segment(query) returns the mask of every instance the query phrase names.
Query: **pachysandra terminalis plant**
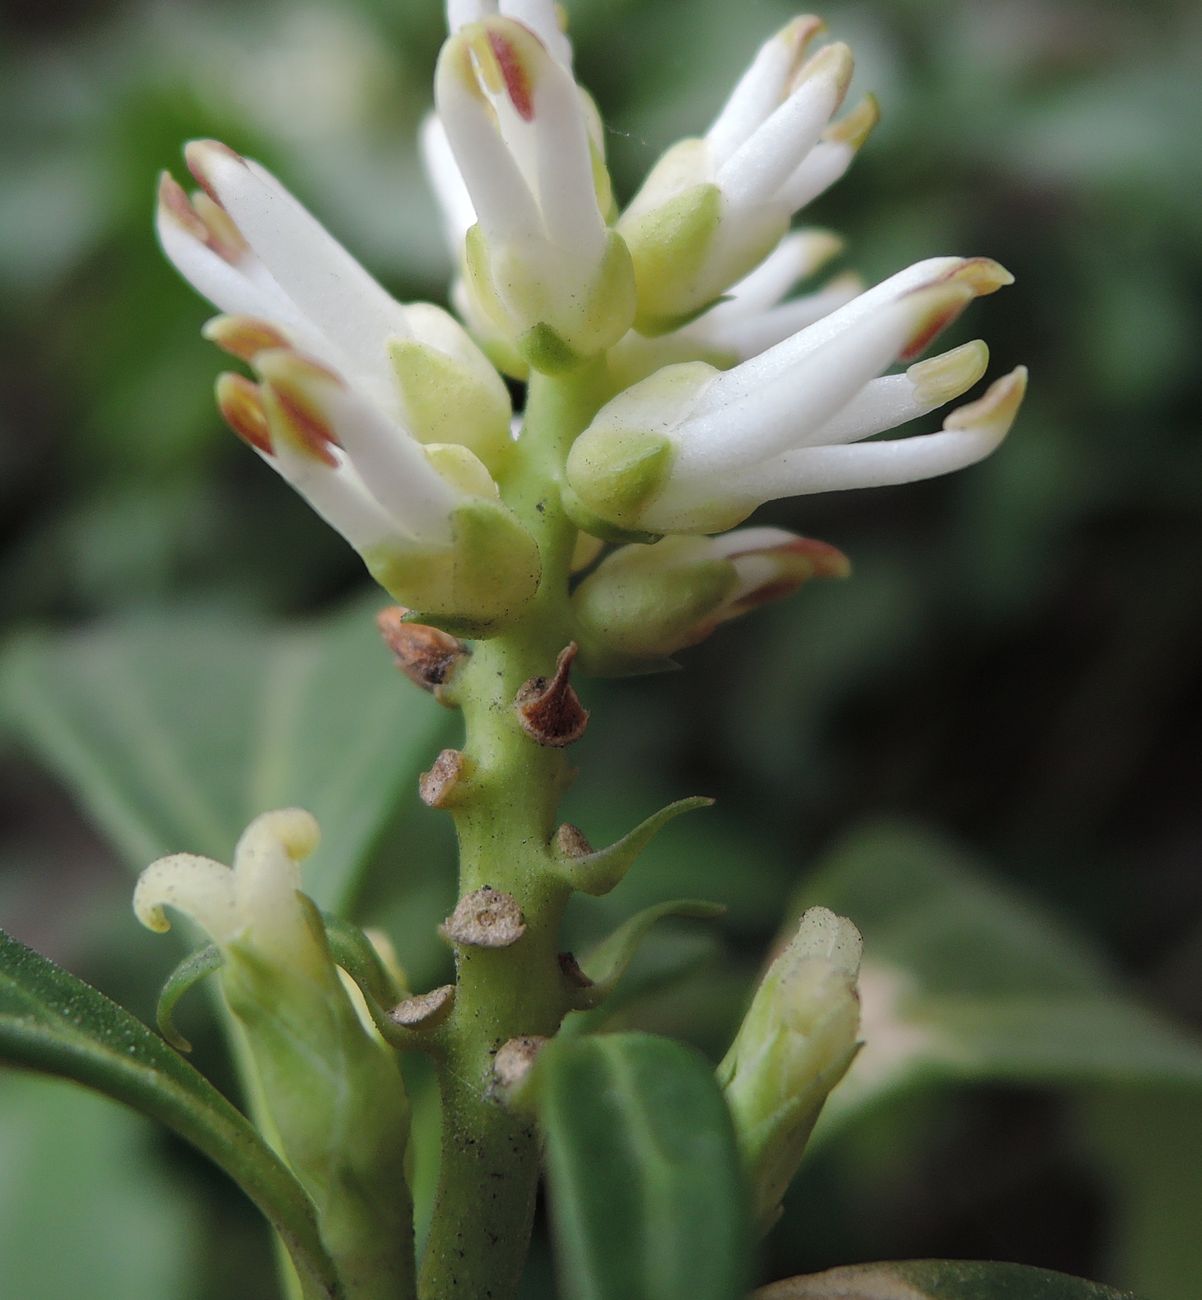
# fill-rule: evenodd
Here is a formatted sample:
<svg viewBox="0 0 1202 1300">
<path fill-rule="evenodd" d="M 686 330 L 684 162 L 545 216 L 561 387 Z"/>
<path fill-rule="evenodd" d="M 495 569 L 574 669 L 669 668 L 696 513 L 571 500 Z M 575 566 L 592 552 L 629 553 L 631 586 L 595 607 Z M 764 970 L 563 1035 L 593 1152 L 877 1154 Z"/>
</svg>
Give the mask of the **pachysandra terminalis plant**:
<svg viewBox="0 0 1202 1300">
<path fill-rule="evenodd" d="M 456 958 L 453 985 L 413 993 L 386 952 L 356 960 L 300 889 L 299 866 L 319 833 L 304 811 L 266 812 L 247 829 L 228 866 L 182 854 L 153 863 L 137 885 L 136 914 L 154 930 L 181 912 L 212 937 L 224 999 L 247 1045 L 245 1064 L 260 1126 L 307 1194 L 331 1272 L 311 1293 L 363 1297 L 508 1297 L 515 1293 L 530 1235 L 540 1168 L 540 1110 L 565 1017 L 603 1002 L 616 970 L 585 972 L 560 949 L 559 926 L 570 895 L 611 891 L 656 829 L 698 800 L 671 806 L 609 848 L 596 850 L 556 810 L 574 775 L 567 751 L 588 723 L 579 677 L 652 671 L 729 620 L 821 577 L 845 577 L 849 563 L 835 547 L 766 526 L 739 527 L 765 501 L 817 492 L 905 483 L 963 468 L 992 453 L 1008 432 L 1025 392 L 1019 367 L 943 417 L 941 430 L 875 437 L 959 399 L 984 376 L 989 353 L 981 340 L 925 357 L 936 337 L 976 299 L 1011 282 L 1008 272 L 984 256 L 932 256 L 865 290 L 846 273 L 792 297 L 840 248 L 829 231 L 791 228 L 798 212 L 845 173 L 878 117 L 871 97 L 844 112 L 853 56 L 811 17 L 796 18 L 763 45 L 706 134 L 669 148 L 625 209 L 610 187 L 599 112 L 573 76 L 571 47 L 552 0 L 452 0 L 423 146 L 457 269 L 452 314 L 430 303 L 397 303 L 262 166 L 211 140 L 185 147 L 195 193 L 165 175 L 159 188 L 158 238 L 180 273 L 218 309 L 204 336 L 245 365 L 218 378 L 217 404 L 232 429 L 348 541 L 393 600 L 380 625 L 403 671 L 463 715 L 464 743 L 439 754 L 420 781 L 423 801 L 453 816 L 460 850 L 459 901 L 441 929 Z M 770 966 L 714 1082 L 746 1179 L 749 1220 L 770 1227 L 824 1101 L 856 1055 L 860 937 L 850 921 L 813 909 Z M 405 1173 L 409 1117 L 397 1057 L 426 1051 L 439 1072 L 442 1134 L 438 1190 L 419 1268 Z M 615 1295 L 567 1270 L 573 1294 Z M 526 383 L 524 410 L 514 413 L 505 378 Z"/>
</svg>

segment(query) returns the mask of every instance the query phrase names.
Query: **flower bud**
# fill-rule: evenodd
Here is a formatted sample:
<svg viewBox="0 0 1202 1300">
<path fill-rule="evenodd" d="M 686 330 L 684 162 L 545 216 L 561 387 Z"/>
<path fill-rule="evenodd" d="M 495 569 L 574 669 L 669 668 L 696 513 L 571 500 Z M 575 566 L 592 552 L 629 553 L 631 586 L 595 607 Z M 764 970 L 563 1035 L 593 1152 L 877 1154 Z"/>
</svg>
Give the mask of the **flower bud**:
<svg viewBox="0 0 1202 1300">
<path fill-rule="evenodd" d="M 343 1266 L 375 1277 L 381 1270 L 410 1267 L 412 1243 L 407 1234 L 404 1161 L 409 1122 L 403 1082 L 392 1051 L 359 1018 L 332 959 L 319 912 L 299 890 L 299 862 L 317 846 L 318 825 L 308 813 L 292 809 L 260 815 L 247 829 L 235 849 L 233 869 L 209 859 L 183 854 L 160 859 L 143 871 L 134 894 L 134 910 L 144 924 L 160 933 L 170 927 L 164 908 L 182 912 L 207 931 L 222 953 L 221 984 L 228 1005 L 245 1030 L 259 1084 L 287 1160 L 315 1202 L 325 1246 Z"/>
<path fill-rule="evenodd" d="M 717 626 L 767 602 L 787 597 L 811 577 L 844 576 L 850 571 L 846 557 L 834 547 L 773 528 L 749 528 L 716 537 L 672 536 L 653 546 L 635 544 L 618 548 L 577 588 L 572 601 L 580 630 L 583 666 L 587 672 L 615 674 L 642 670 L 707 637 Z"/>
<path fill-rule="evenodd" d="M 732 1045 L 718 1069 L 718 1079 L 732 1113 L 751 1182 L 758 1221 L 765 1231 L 777 1219 L 781 1200 L 799 1165 L 803 1151 L 827 1095 L 845 1074 L 857 1050 L 859 1007 L 856 983 L 862 951 L 862 938 L 853 923 L 823 908 L 813 908 L 804 913 L 795 936 L 770 964 Z"/>
</svg>

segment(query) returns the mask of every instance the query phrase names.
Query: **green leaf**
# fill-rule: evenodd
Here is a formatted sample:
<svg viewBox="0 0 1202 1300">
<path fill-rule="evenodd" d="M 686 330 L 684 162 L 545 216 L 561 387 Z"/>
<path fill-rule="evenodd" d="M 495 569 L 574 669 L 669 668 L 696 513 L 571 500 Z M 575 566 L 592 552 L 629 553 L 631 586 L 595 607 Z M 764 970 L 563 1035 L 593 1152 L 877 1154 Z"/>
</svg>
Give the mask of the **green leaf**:
<svg viewBox="0 0 1202 1300">
<path fill-rule="evenodd" d="M 133 1107 L 171 1128 L 224 1168 L 268 1218 L 285 1243 L 303 1281 L 309 1298 L 338 1296 L 338 1281 L 321 1245 L 310 1203 L 297 1181 L 241 1115 L 203 1077 L 137 1019 L 102 994 L 0 931 L 0 1058 L 70 1079 Z"/>
<path fill-rule="evenodd" d="M 199 1207 L 186 1182 L 155 1147 L 145 1122 L 78 1088 L 15 1071 L 0 1071 L 0 1295 L 27 1300 L 62 1300 L 66 1297 L 118 1297 L 122 1300 L 151 1300 L 196 1296 L 204 1246 L 194 1233 Z"/>
<path fill-rule="evenodd" d="M 317 816 L 326 838 L 305 869 L 305 889 L 321 907 L 343 912 L 361 876 L 376 838 L 398 807 L 416 808 L 415 777 L 436 751 L 446 712 L 399 677 L 376 634 L 369 605 L 360 602 L 332 620 L 284 630 L 222 617 L 122 620 L 72 635 L 27 634 L 14 641 L 0 661 L 0 701 L 13 725 L 74 791 L 132 867 L 139 868 L 167 852 L 192 851 L 227 863 L 241 830 L 262 810 L 302 806 Z"/>
<path fill-rule="evenodd" d="M 1169 1091 L 1110 1091 L 1084 1098 L 1081 1107 L 1085 1145 L 1109 1189 L 1110 1201 L 1105 1242 L 1109 1274 L 1155 1300 L 1196 1300 L 1202 1269 L 1202 1234 L 1198 1230 L 1200 1175 L 1202 1168 L 1202 1108 L 1194 1094 L 1181 1089 Z"/>
<path fill-rule="evenodd" d="M 596 896 L 604 895 L 616 887 L 659 831 L 681 814 L 713 805 L 714 799 L 702 796 L 695 796 L 676 801 L 653 814 L 612 845 L 580 856 L 566 856 L 561 867 L 562 873 L 574 889 Z"/>
<path fill-rule="evenodd" d="M 1123 1293 L 1090 1281 L 1042 1269 L 1007 1263 L 942 1260 L 924 1260 L 836 1268 L 820 1274 L 789 1279 L 755 1291 L 756 1300 L 1136 1300 L 1132 1293 Z"/>
<path fill-rule="evenodd" d="M 328 913 L 322 913 L 321 917 L 333 959 L 382 1010 L 387 1010 L 403 997 L 361 928 Z M 180 1000 L 197 983 L 220 969 L 223 959 L 216 945 L 209 944 L 196 950 L 177 965 L 163 985 L 156 1009 L 156 1022 L 163 1038 L 179 1051 L 190 1052 L 191 1045 L 174 1024 L 174 1011 Z"/>
<path fill-rule="evenodd" d="M 732 1125 L 709 1064 L 693 1050 L 673 1041 L 640 1033 L 556 1040 L 540 1055 L 535 1079 L 540 1116 L 545 1131 L 552 1225 L 565 1294 L 575 1300 L 661 1300 L 682 1295 L 694 1300 L 735 1300 L 744 1294 L 749 1262 L 748 1210 Z"/>
<path fill-rule="evenodd" d="M 864 1047 L 844 1082 L 833 1092 L 815 1137 L 820 1141 L 866 1106 L 902 1088 L 942 1080 L 1000 1081 L 1075 1086 L 1102 1084 L 1202 1087 L 1202 1042 L 1123 991 L 1099 955 L 1070 930 L 935 835 L 901 827 L 879 827 L 852 836 L 806 883 L 799 906 L 820 903 L 852 919 L 865 935 L 865 958 L 860 981 Z"/>
<path fill-rule="evenodd" d="M 224 960 L 216 945 L 210 944 L 196 950 L 181 961 L 168 976 L 161 990 L 156 1009 L 156 1023 L 164 1039 L 180 1052 L 191 1052 L 191 1044 L 177 1029 L 174 1022 L 174 1011 L 180 1000 L 194 985 L 219 970 Z"/>
<path fill-rule="evenodd" d="M 382 1010 L 386 1011 L 406 996 L 405 991 L 398 988 L 392 976 L 386 969 L 379 955 L 362 929 L 354 924 L 327 913 L 321 913 L 332 958 L 355 982 L 363 993 L 373 1000 Z"/>
<path fill-rule="evenodd" d="M 613 990 L 628 968 L 637 950 L 650 929 L 659 921 L 666 918 L 713 919 L 723 914 L 725 908 L 720 904 L 703 900 L 683 899 L 663 902 L 644 909 L 631 917 L 592 949 L 584 959 L 582 969 L 592 982 L 592 987 L 582 992 L 582 1001 L 591 1007 L 600 1004 Z"/>
</svg>

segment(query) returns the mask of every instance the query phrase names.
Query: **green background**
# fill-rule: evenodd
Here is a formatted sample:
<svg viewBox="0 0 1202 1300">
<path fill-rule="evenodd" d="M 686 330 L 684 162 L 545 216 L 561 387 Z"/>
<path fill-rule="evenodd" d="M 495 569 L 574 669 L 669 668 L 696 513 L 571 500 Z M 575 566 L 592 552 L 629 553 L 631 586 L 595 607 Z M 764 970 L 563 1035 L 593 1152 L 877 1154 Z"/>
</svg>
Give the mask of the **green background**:
<svg viewBox="0 0 1202 1300">
<path fill-rule="evenodd" d="M 805 215 L 848 236 L 846 262 L 870 281 L 933 253 L 990 254 L 1015 272 L 1017 285 L 973 308 L 950 342 L 986 336 L 994 374 L 1028 363 L 1031 395 L 1013 435 L 992 461 L 947 481 L 774 504 L 756 517 L 834 542 L 854 559 L 854 579 L 811 589 L 686 653 L 681 674 L 586 687 L 593 717 L 567 813 L 599 844 L 670 798 L 712 793 L 720 804 L 671 827 L 616 895 L 574 916 L 580 948 L 641 906 L 667 896 L 715 897 L 730 909 L 719 925 L 668 924 L 632 972 L 620 1023 L 681 1034 L 719 1056 L 761 955 L 790 907 L 825 902 L 861 922 L 896 1016 L 877 1041 L 897 1048 L 836 1110 L 763 1260 L 764 1277 L 868 1259 L 936 1255 L 1022 1260 L 1139 1288 L 1152 1300 L 1189 1300 L 1202 1273 L 1202 1057 L 1190 1036 L 1202 1021 L 1202 825 L 1198 816 L 1202 517 L 1198 344 L 1202 309 L 1202 22 L 1190 3 L 882 3 L 827 5 L 830 29 L 857 51 L 856 93 L 877 92 L 885 118 L 847 178 Z M 453 900 L 449 828 L 418 804 L 414 784 L 453 724 L 391 672 L 369 624 L 376 603 L 351 552 L 221 427 L 210 398 L 219 358 L 196 334 L 208 311 L 160 257 L 150 232 L 155 177 L 190 136 L 215 135 L 267 162 L 401 299 L 443 296 L 449 268 L 411 140 L 425 108 L 443 18 L 432 0 L 279 5 L 74 3 L 10 3 L 0 21 L 0 605 L 6 636 L 0 667 L 0 924 L 147 1017 L 179 949 L 138 930 L 128 906 L 130 871 L 163 847 L 226 854 L 238 826 L 275 795 L 307 794 L 327 826 L 328 895 L 346 898 L 359 861 L 376 864 L 353 912 L 388 927 L 417 988 L 443 979 L 447 960 L 432 931 Z M 0 1292 L 29 1300 L 258 1298 L 270 1286 L 265 1234 L 215 1169 L 101 1100 L 9 1073 L 0 1077 Z M 572 0 L 579 75 L 601 104 L 618 192 L 626 197 L 666 143 L 704 127 L 756 45 L 794 11 L 769 0 Z M 200 997 L 180 1014 L 198 1064 L 229 1085 Z M 550 1269 L 541 1250 L 530 1267 L 529 1295 L 550 1295 Z"/>
</svg>

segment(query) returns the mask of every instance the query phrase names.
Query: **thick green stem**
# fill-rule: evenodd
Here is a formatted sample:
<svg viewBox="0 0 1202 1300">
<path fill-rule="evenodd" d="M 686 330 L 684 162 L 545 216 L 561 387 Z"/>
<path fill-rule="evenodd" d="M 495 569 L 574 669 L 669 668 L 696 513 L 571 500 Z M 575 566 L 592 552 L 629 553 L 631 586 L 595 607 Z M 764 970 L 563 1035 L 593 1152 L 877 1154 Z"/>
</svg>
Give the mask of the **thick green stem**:
<svg viewBox="0 0 1202 1300">
<path fill-rule="evenodd" d="M 543 569 L 539 591 L 520 622 L 498 637 L 479 643 L 456 679 L 455 689 L 466 723 L 464 778 L 453 805 L 460 850 L 460 897 L 487 886 L 512 896 L 521 907 L 526 929 L 509 947 L 457 946 L 457 987 L 454 1013 L 443 1031 L 440 1076 L 443 1132 L 439 1188 L 419 1287 L 422 1300 L 456 1297 L 501 1300 L 514 1294 L 528 1248 L 539 1168 L 537 1137 L 530 1120 L 506 1109 L 494 1096 L 492 1062 L 499 1047 L 512 1038 L 553 1035 L 569 1006 L 570 990 L 558 962 L 558 933 L 569 890 L 557 871 L 553 841 L 558 803 L 572 776 L 564 749 L 537 744 L 522 728 L 513 702 L 524 682 L 553 674 L 557 655 L 572 638 L 567 581 L 577 532 L 560 507 L 559 483 L 569 447 L 605 398 L 604 363 L 560 380 L 536 375 L 531 385 L 524 433 L 502 483 L 502 495 L 539 543 Z"/>
</svg>

